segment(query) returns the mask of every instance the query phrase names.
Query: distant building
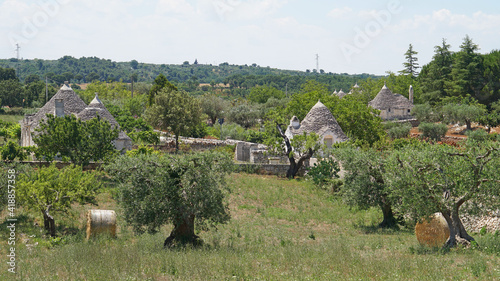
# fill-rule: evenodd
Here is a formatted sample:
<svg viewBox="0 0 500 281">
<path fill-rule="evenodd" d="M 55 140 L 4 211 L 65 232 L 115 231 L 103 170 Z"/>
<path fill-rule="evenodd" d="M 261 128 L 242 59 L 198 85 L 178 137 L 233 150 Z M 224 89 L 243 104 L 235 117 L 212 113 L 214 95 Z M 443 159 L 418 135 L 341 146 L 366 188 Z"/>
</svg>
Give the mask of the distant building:
<svg viewBox="0 0 500 281">
<path fill-rule="evenodd" d="M 360 87 L 356 82 L 352 89 L 347 93 L 345 93 L 341 88 L 341 90 L 337 92 L 337 90 L 334 91 L 333 94 L 334 95 L 339 96 L 337 97 L 342 98 L 348 95 L 355 93 L 361 93 L 362 91 Z"/>
<path fill-rule="evenodd" d="M 118 123 L 107 109 L 99 99 L 96 93 L 95 97 L 85 109 L 75 116 L 83 121 L 88 121 L 94 118 L 98 115 L 109 122 L 112 128 L 119 127 Z M 120 130 L 118 137 L 114 142 L 116 149 L 120 151 L 125 150 L 130 150 L 132 145 L 132 140 L 126 134 L 126 133 Z"/>
<path fill-rule="evenodd" d="M 357 83 L 357 81 L 351 90 L 350 90 L 348 94 L 358 93 L 362 93 L 362 91 L 360 87 Z"/>
<path fill-rule="evenodd" d="M 348 94 L 346 93 L 341 89 L 340 91 L 336 93 L 334 92 L 339 98 L 342 98 Z"/>
<path fill-rule="evenodd" d="M 35 145 L 32 138 L 32 134 L 37 132 L 34 131 L 46 117 L 46 114 L 51 114 L 58 117 L 62 117 L 66 115 L 74 115 L 83 121 L 87 121 L 97 116 L 97 113 L 102 118 L 108 121 L 112 127 L 112 128 L 119 127 L 118 123 L 101 102 L 96 95 L 93 101 L 87 106 L 66 82 L 61 88 L 36 114 L 26 115 L 24 119 L 20 121 L 21 127 L 21 146 L 31 146 Z M 120 131 L 119 136 L 115 141 L 115 147 L 121 151 L 131 149 L 132 144 L 132 140 L 127 136 L 125 132 Z"/>
<path fill-rule="evenodd" d="M 372 107 L 381 111 L 380 117 L 385 120 L 404 120 L 413 118 L 410 113 L 412 108 L 414 107 L 413 103 L 401 94 L 394 94 L 389 90 L 385 84 L 380 91 L 374 99 L 367 104 Z M 411 98 L 413 98 L 413 90 L 411 87 Z"/>
<path fill-rule="evenodd" d="M 344 133 L 329 109 L 322 103 L 319 100 L 311 109 L 302 122 L 295 116 L 293 116 L 285 133 L 288 138 L 291 139 L 296 135 L 301 135 L 305 132 L 310 133 L 314 132 L 320 136 L 320 140 L 325 143 L 330 148 L 334 143 L 347 141 L 348 137 Z"/>
</svg>

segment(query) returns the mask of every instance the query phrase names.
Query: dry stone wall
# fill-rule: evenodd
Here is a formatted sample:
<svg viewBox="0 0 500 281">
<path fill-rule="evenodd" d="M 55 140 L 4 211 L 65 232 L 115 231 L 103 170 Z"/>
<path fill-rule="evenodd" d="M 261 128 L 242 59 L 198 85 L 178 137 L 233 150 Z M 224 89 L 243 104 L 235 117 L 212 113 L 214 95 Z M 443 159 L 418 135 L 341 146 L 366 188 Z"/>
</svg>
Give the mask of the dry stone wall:
<svg viewBox="0 0 500 281">
<path fill-rule="evenodd" d="M 271 175 L 276 175 L 280 177 L 285 177 L 289 167 L 289 165 L 285 164 L 264 164 L 244 163 L 235 164 L 238 172 L 245 172 L 254 174 Z M 298 176 L 304 176 L 308 168 L 304 166 L 299 169 Z"/>
<path fill-rule="evenodd" d="M 500 209 L 495 211 L 491 211 L 488 215 L 482 216 L 462 216 L 461 219 L 464 226 L 468 232 L 473 233 L 479 233 L 483 227 L 485 228 L 488 233 L 495 233 L 496 231 L 500 231 Z"/>
</svg>

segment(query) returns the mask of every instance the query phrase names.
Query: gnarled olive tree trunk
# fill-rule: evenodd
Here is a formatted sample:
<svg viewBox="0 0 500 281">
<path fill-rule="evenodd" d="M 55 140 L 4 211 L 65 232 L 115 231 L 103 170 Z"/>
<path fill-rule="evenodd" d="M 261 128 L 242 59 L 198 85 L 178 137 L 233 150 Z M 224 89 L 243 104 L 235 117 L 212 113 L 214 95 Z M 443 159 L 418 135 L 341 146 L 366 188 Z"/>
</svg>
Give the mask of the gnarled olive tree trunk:
<svg viewBox="0 0 500 281">
<path fill-rule="evenodd" d="M 380 205 L 383 215 L 383 220 L 379 225 L 380 228 L 396 228 L 397 226 L 397 221 L 395 217 L 394 216 L 392 209 L 392 205 L 389 203 L 381 203 Z"/>
<path fill-rule="evenodd" d="M 450 234 L 449 238 L 445 244 L 445 246 L 452 247 L 456 246 L 458 244 L 469 245 L 471 241 L 475 241 L 473 237 L 468 234 L 463 225 L 459 216 L 459 207 L 457 203 L 451 210 L 444 210 L 441 212 L 443 216 L 447 222 L 449 228 Z"/>
<path fill-rule="evenodd" d="M 289 179 L 294 179 L 300 169 L 304 164 L 306 160 L 311 158 L 314 153 L 313 149 L 309 148 L 306 153 L 299 158 L 296 162 L 294 155 L 292 146 L 290 142 L 290 140 L 283 131 L 280 125 L 281 124 L 276 123 L 276 126 L 280 134 L 284 141 L 285 145 L 285 152 L 287 155 L 290 163 L 289 168 L 287 171 L 286 177 Z"/>
<path fill-rule="evenodd" d="M 201 243 L 199 236 L 195 235 L 195 231 L 194 226 L 195 215 L 191 214 L 179 215 L 174 222 L 174 228 L 170 234 L 167 238 L 164 243 L 164 247 L 169 247 L 173 246 L 176 241 L 182 244 L 190 244 L 197 245 Z"/>
</svg>

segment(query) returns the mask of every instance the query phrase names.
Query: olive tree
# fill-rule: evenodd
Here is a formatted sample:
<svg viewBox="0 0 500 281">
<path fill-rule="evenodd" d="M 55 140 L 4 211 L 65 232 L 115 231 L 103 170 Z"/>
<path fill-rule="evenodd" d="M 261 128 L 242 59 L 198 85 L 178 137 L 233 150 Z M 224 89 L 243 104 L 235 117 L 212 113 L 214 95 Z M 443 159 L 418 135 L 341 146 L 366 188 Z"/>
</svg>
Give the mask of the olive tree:
<svg viewBox="0 0 500 281">
<path fill-rule="evenodd" d="M 466 130 L 472 130 L 472 122 L 476 122 L 481 120 L 481 117 L 487 113 L 486 109 L 482 105 L 478 104 L 459 104 L 449 103 L 442 107 L 441 111 L 444 117 L 445 121 L 450 122 L 464 122 L 466 125 Z"/>
<path fill-rule="evenodd" d="M 282 128 L 285 127 L 283 114 L 282 110 L 277 109 L 269 111 L 265 125 L 265 137 L 264 142 L 268 147 L 271 154 L 278 155 L 283 155 L 287 157 L 289 161 L 289 167 L 287 171 L 286 178 L 293 179 L 304 165 L 306 161 L 310 159 L 314 154 L 322 148 L 322 146 L 319 141 L 320 137 L 315 133 L 307 133 L 305 132 L 301 135 L 296 135 L 290 139 Z"/>
<path fill-rule="evenodd" d="M 258 106 L 245 102 L 241 102 L 229 108 L 225 115 L 229 122 L 235 123 L 247 129 L 248 129 L 258 124 L 259 120 L 259 110 Z"/>
<path fill-rule="evenodd" d="M 397 222 L 393 210 L 393 200 L 388 186 L 386 182 L 388 176 L 390 176 L 391 171 L 386 168 L 387 154 L 392 152 L 381 152 L 371 148 L 361 149 L 350 145 L 346 145 L 334 150 L 333 153 L 337 159 L 341 162 L 342 166 L 346 172 L 344 178 L 344 183 L 341 189 L 341 193 L 344 201 L 349 205 L 364 209 L 371 207 L 380 207 L 383 215 L 383 220 L 378 227 L 387 228 L 397 227 Z"/>
<path fill-rule="evenodd" d="M 204 114 L 205 113 L 211 121 L 212 125 L 216 124 L 218 118 L 223 117 L 224 110 L 227 108 L 227 103 L 225 100 L 213 93 L 208 93 L 203 95 L 203 96 L 199 98 L 201 107 Z"/>
<path fill-rule="evenodd" d="M 52 214 L 57 211 L 66 212 L 70 209 L 72 203 L 77 202 L 81 204 L 90 203 L 95 203 L 95 197 L 100 187 L 100 184 L 94 173 L 87 172 L 83 172 L 81 166 L 68 166 L 60 170 L 53 163 L 48 167 L 41 167 L 36 170 L 30 169 L 18 176 L 16 197 L 22 206 L 42 213 L 45 230 L 52 236 L 56 236 L 55 220 Z"/>
<path fill-rule="evenodd" d="M 392 175 L 386 183 L 390 185 L 390 193 L 398 200 L 399 208 L 416 221 L 428 217 L 435 212 L 441 212 L 446 220 L 450 230 L 450 237 L 446 244 L 448 246 L 454 246 L 458 243 L 467 243 L 474 240 L 466 231 L 460 219 L 460 212 L 464 211 L 469 214 L 480 214 L 500 207 L 500 175 L 497 170 L 500 165 L 500 147 L 498 142 L 478 142 L 471 139 L 460 149 L 444 145 L 425 145 L 418 147 L 404 148 L 391 155 L 386 168 L 391 169 Z"/>
<path fill-rule="evenodd" d="M 434 122 L 439 121 L 440 117 L 438 112 L 434 109 L 432 107 L 429 103 L 424 103 L 426 104 L 416 104 L 411 110 L 411 115 L 415 117 L 418 121 L 423 122 Z"/>
<path fill-rule="evenodd" d="M 163 130 L 172 132 L 175 136 L 176 152 L 179 148 L 179 136 L 188 134 L 193 128 L 199 125 L 201 121 L 202 111 L 199 101 L 196 98 L 189 96 L 187 92 L 166 90 L 164 88 L 155 98 L 155 104 L 148 108 L 145 113 L 146 120 L 154 127 Z"/>
<path fill-rule="evenodd" d="M 203 229 L 208 226 L 227 222 L 230 218 L 228 207 L 225 197 L 229 190 L 226 185 L 225 177 L 231 168 L 231 160 L 228 155 L 214 152 L 199 153 L 183 155 L 137 155 L 133 157 L 121 156 L 116 161 L 105 168 L 108 173 L 117 184 L 119 191 L 119 203 L 123 208 L 126 222 L 131 225 L 136 233 L 142 233 L 146 231 L 153 233 L 158 231 L 161 226 L 172 223 L 174 227 L 169 236 L 164 242 L 164 246 L 170 246 L 177 242 L 184 244 L 188 243 L 197 244 L 201 242 L 195 232 L 195 224 Z"/>
</svg>

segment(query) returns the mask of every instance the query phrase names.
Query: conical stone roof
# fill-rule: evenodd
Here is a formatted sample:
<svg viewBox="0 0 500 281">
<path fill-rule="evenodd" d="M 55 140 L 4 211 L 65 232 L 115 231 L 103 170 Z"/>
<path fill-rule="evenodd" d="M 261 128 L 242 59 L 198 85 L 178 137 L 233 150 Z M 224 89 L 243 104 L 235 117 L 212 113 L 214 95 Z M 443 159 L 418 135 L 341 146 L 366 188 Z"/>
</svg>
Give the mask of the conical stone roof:
<svg viewBox="0 0 500 281">
<path fill-rule="evenodd" d="M 357 83 L 357 81 L 355 84 L 349 92 L 348 94 L 353 94 L 355 92 L 360 93 L 362 92 L 361 88 Z"/>
<path fill-rule="evenodd" d="M 313 132 L 321 136 L 323 136 L 326 132 L 331 131 L 339 141 L 347 141 L 348 137 L 344 133 L 342 129 L 328 108 L 322 103 L 319 100 L 311 109 L 306 116 L 300 124 L 300 128 L 296 129 L 290 126 L 288 129 L 292 135 L 297 135 L 305 133 L 303 132 L 309 133 Z"/>
<path fill-rule="evenodd" d="M 374 99 L 367 104 L 376 109 L 383 110 L 390 109 L 388 108 L 395 109 L 402 109 L 413 108 L 413 104 L 405 97 L 400 94 L 393 94 L 385 84 L 380 91 Z"/>
<path fill-rule="evenodd" d="M 65 84 L 60 89 L 35 115 L 30 118 L 29 125 L 32 128 L 38 127 L 40 123 L 46 116 L 46 114 L 50 114 L 54 115 L 55 109 L 55 101 L 58 99 L 62 99 L 64 104 L 64 115 L 69 115 L 73 114 L 76 115 L 80 112 L 85 109 L 86 105 L 84 101 L 77 95 L 69 85 Z"/>
<path fill-rule="evenodd" d="M 85 109 L 80 112 L 77 116 L 79 118 L 84 122 L 92 119 L 98 116 L 104 120 L 107 120 L 110 124 L 112 128 L 119 127 L 118 123 L 112 115 L 103 104 L 98 97 L 97 92 L 95 97 Z M 119 133 L 118 139 L 130 139 L 125 132 L 121 131 Z"/>
<path fill-rule="evenodd" d="M 115 119 L 98 98 L 97 93 L 95 97 L 92 101 L 91 101 L 89 105 L 83 109 L 80 113 L 77 114 L 77 117 L 81 119 L 82 121 L 86 121 L 90 120 L 94 118 L 98 115 L 103 119 L 107 120 L 111 125 L 113 127 L 118 126 L 119 127 L 118 123 Z"/>
<path fill-rule="evenodd" d="M 341 98 L 342 98 L 348 94 L 346 93 L 341 89 L 337 94 L 338 97 Z"/>
</svg>

